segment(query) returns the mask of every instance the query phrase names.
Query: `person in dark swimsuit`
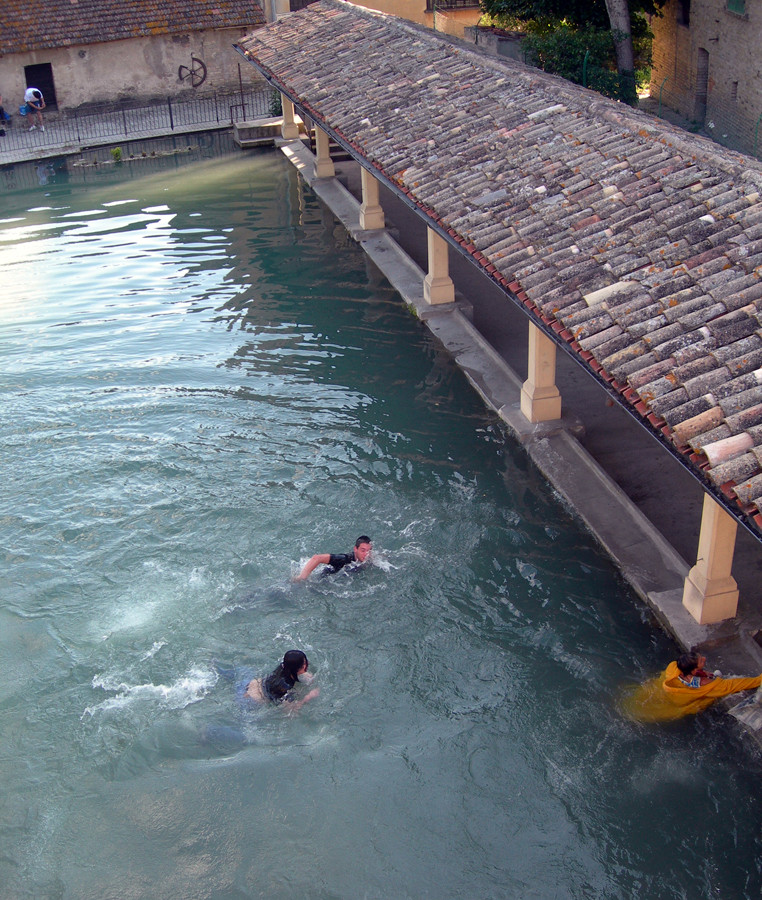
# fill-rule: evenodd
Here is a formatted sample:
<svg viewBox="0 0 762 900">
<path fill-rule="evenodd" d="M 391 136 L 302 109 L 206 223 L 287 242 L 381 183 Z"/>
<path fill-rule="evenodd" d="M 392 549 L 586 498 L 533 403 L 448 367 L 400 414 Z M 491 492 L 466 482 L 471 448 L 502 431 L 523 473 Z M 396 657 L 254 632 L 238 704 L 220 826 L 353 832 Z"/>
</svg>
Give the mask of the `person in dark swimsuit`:
<svg viewBox="0 0 762 900">
<path fill-rule="evenodd" d="M 264 678 L 254 678 L 249 680 L 242 695 L 242 700 L 253 701 L 259 704 L 289 702 L 293 704 L 291 709 L 296 710 L 319 694 L 319 690 L 315 688 L 308 692 L 304 697 L 297 701 L 294 697 L 292 691 L 297 682 L 310 683 L 313 677 L 307 674 L 308 666 L 308 660 L 305 654 L 299 650 L 288 650 L 284 656 L 283 660 L 271 674 Z"/>
<path fill-rule="evenodd" d="M 319 695 L 319 689 L 314 688 L 297 701 L 293 691 L 297 683 L 310 684 L 314 677 L 307 672 L 309 664 L 305 654 L 298 650 L 288 650 L 277 668 L 267 677 L 255 677 L 251 666 L 227 668 L 215 662 L 214 666 L 219 675 L 228 681 L 235 682 L 236 701 L 241 714 L 252 713 L 255 709 L 268 704 L 279 704 L 285 701 L 289 704 L 289 711 L 294 712 Z M 212 746 L 223 752 L 233 752 L 249 743 L 245 731 L 240 727 L 210 723 L 204 726 L 200 734 L 201 743 Z"/>
<path fill-rule="evenodd" d="M 357 538 L 352 552 L 348 554 L 317 554 L 312 556 L 302 569 L 300 573 L 294 580 L 299 581 L 306 580 L 313 571 L 320 565 L 327 566 L 326 574 L 334 574 L 350 564 L 354 568 L 362 566 L 369 562 L 372 546 L 371 539 L 366 535 L 362 535 Z"/>
</svg>

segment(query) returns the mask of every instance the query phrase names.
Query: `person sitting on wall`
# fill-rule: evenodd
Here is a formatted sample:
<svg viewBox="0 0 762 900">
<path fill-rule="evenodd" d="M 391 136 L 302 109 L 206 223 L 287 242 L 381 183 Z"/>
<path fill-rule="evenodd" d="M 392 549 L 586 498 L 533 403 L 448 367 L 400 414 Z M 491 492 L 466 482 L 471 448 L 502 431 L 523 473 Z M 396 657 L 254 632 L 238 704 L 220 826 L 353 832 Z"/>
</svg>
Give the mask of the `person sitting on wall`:
<svg viewBox="0 0 762 900">
<path fill-rule="evenodd" d="M 27 113 L 33 121 L 36 119 L 36 124 L 30 124 L 29 131 L 33 130 L 39 125 L 40 130 L 44 132 L 44 128 L 42 116 L 42 111 L 46 105 L 41 91 L 30 86 L 25 92 L 24 99 L 27 109 Z"/>
<path fill-rule="evenodd" d="M 366 535 L 361 535 L 356 539 L 353 550 L 348 554 L 331 554 L 325 553 L 313 555 L 304 566 L 299 574 L 294 580 L 299 581 L 306 580 L 309 576 L 318 566 L 323 565 L 327 567 L 324 574 L 334 574 L 347 566 L 353 569 L 361 568 L 369 563 L 372 547 L 371 539 Z"/>
</svg>

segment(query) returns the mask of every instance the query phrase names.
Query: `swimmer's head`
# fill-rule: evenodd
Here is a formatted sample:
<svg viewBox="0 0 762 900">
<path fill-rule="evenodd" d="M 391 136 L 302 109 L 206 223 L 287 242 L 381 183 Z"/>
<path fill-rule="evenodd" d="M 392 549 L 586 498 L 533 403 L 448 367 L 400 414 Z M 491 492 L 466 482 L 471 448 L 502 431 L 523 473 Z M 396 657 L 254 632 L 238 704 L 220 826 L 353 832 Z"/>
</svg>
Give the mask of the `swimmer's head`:
<svg viewBox="0 0 762 900">
<path fill-rule="evenodd" d="M 695 652 L 689 652 L 681 655 L 676 662 L 678 668 L 683 675 L 691 674 L 699 665 L 699 655 Z"/>
<path fill-rule="evenodd" d="M 308 660 L 305 654 L 299 650 L 290 650 L 285 653 L 282 664 L 283 669 L 285 673 L 296 681 L 299 675 L 307 671 L 308 667 Z"/>
<path fill-rule="evenodd" d="M 356 560 L 361 563 L 366 561 L 372 549 L 372 543 L 370 538 L 366 535 L 361 535 L 356 540 L 354 546 L 354 555 Z"/>
</svg>

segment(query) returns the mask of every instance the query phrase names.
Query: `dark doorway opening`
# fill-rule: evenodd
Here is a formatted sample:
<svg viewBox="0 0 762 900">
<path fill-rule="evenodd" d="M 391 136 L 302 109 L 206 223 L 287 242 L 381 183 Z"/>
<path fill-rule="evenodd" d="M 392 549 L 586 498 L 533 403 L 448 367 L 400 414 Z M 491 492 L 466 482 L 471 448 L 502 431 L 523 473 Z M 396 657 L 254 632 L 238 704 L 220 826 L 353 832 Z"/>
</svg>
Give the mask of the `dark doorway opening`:
<svg viewBox="0 0 762 900">
<path fill-rule="evenodd" d="M 24 70 L 27 88 L 32 87 L 39 89 L 42 93 L 47 108 L 57 109 L 57 104 L 52 69 L 52 65 L 48 63 L 24 66 Z"/>
</svg>

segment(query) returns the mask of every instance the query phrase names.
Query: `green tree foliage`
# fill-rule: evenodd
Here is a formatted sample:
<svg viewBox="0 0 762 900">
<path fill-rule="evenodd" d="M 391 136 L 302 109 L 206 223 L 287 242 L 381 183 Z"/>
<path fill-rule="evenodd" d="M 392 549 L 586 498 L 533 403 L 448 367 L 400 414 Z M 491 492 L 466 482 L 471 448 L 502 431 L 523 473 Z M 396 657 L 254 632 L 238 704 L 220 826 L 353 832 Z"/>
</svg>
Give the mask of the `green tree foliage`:
<svg viewBox="0 0 762 900">
<path fill-rule="evenodd" d="M 651 33 L 643 13 L 656 13 L 666 0 L 629 0 L 634 64 L 635 72 L 617 72 L 617 54 L 605 0 L 481 0 L 481 8 L 498 25 L 521 29 L 527 33 L 524 46 L 527 61 L 547 71 L 591 88 L 603 94 L 635 105 L 637 101 L 634 85 L 647 79 L 651 64 Z"/>
<path fill-rule="evenodd" d="M 583 28 L 589 26 L 602 30 L 610 28 L 610 22 L 605 0 L 481 0 L 481 8 L 490 16 L 513 18 L 523 21 L 563 21 L 570 25 Z M 632 15 L 645 14 L 657 14 L 667 0 L 627 0 Z"/>
</svg>

